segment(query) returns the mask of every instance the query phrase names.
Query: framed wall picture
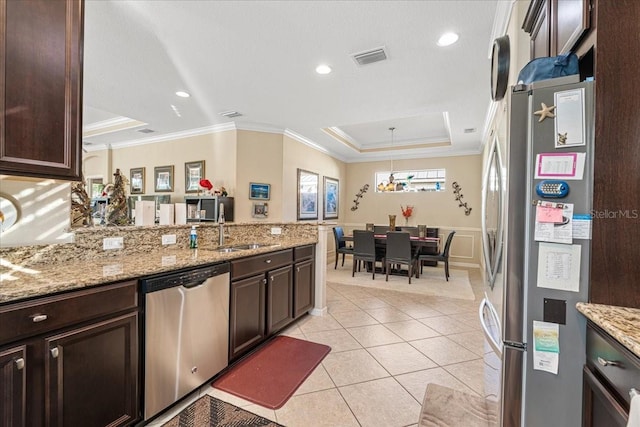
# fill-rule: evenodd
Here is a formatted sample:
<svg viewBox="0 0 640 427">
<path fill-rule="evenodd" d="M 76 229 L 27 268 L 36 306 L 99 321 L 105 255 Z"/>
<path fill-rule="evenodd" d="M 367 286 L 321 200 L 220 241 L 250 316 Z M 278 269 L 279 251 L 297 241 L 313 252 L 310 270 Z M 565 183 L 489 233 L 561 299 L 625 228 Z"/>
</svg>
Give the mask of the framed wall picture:
<svg viewBox="0 0 640 427">
<path fill-rule="evenodd" d="M 130 169 L 130 190 L 131 194 L 144 194 L 145 190 L 145 167 L 135 168 Z"/>
<path fill-rule="evenodd" d="M 339 212 L 339 180 L 334 178 L 324 176 L 324 196 L 323 219 L 337 219 Z"/>
<path fill-rule="evenodd" d="M 266 218 L 268 215 L 268 204 L 266 203 L 253 203 L 253 209 L 252 216 L 255 218 Z"/>
<path fill-rule="evenodd" d="M 154 182 L 155 186 L 154 188 L 155 192 L 172 192 L 174 188 L 174 165 L 168 166 L 162 166 L 154 168 Z"/>
<path fill-rule="evenodd" d="M 201 179 L 205 177 L 205 160 L 190 162 L 185 163 L 185 193 L 192 193 L 197 192 L 201 189 L 199 183 Z"/>
<path fill-rule="evenodd" d="M 254 200 L 270 200 L 270 184 L 256 183 L 250 183 L 249 199 Z"/>
<path fill-rule="evenodd" d="M 304 170 L 298 168 L 297 173 L 298 194 L 297 201 L 297 220 L 311 220 L 318 219 L 318 174 Z"/>
</svg>

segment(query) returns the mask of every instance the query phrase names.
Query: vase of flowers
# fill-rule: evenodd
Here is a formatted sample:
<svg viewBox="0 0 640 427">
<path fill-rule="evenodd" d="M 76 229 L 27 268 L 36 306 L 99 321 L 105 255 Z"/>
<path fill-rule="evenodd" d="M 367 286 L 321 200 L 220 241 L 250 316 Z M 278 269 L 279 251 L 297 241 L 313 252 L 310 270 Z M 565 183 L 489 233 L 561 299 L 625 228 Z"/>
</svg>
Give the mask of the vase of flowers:
<svg viewBox="0 0 640 427">
<path fill-rule="evenodd" d="M 410 216 L 411 218 L 413 211 L 413 206 L 406 205 L 408 206 L 404 207 L 401 205 L 402 214 L 405 219 L 405 225 L 408 226 Z"/>
</svg>

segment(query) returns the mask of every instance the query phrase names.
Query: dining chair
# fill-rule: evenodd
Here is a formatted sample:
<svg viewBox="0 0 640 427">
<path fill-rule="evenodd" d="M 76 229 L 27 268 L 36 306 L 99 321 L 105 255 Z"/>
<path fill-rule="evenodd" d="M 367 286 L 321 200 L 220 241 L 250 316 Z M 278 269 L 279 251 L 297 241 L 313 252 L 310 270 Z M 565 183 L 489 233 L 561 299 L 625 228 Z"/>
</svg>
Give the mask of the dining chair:
<svg viewBox="0 0 640 427">
<path fill-rule="evenodd" d="M 450 276 L 449 271 L 449 254 L 452 240 L 456 232 L 455 230 L 450 232 L 448 236 L 442 253 L 433 255 L 422 254 L 418 256 L 418 260 L 421 270 L 423 261 L 443 261 L 445 264 L 445 275 L 447 282 Z"/>
<path fill-rule="evenodd" d="M 411 278 L 417 271 L 418 266 L 417 255 L 413 253 L 410 237 L 410 233 L 401 231 L 393 232 L 386 232 L 386 252 L 385 259 L 386 281 L 388 281 L 389 272 L 392 264 L 397 264 L 401 265 L 406 264 L 408 267 L 408 276 L 409 284 L 411 284 Z"/>
<path fill-rule="evenodd" d="M 343 238 L 344 234 L 342 227 L 337 227 L 333 227 L 333 231 L 335 243 L 335 262 L 334 269 L 337 269 L 338 260 L 341 253 L 342 255 L 342 266 L 344 266 L 345 254 L 353 254 L 353 247 L 347 247 L 345 242 Z"/>
<path fill-rule="evenodd" d="M 390 227 L 388 226 L 380 226 L 374 225 L 374 229 L 373 230 L 375 235 L 381 235 L 386 234 L 389 230 L 390 232 Z"/>
<path fill-rule="evenodd" d="M 373 231 L 359 230 L 354 230 L 353 235 L 354 239 L 353 256 L 352 277 L 354 277 L 356 269 L 356 265 L 361 262 L 370 263 L 372 274 L 372 279 L 375 279 L 375 274 L 376 262 L 381 262 L 384 272 L 384 256 L 382 252 L 376 248 L 375 240 Z"/>
</svg>

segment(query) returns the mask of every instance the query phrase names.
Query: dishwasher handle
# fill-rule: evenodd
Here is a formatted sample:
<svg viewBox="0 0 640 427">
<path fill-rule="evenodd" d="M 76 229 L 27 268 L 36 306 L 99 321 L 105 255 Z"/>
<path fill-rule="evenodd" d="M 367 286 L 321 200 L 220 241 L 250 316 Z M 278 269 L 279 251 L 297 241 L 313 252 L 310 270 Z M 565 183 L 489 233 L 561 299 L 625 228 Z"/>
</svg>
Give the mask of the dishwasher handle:
<svg viewBox="0 0 640 427">
<path fill-rule="evenodd" d="M 189 282 L 191 283 L 182 284 L 182 287 L 189 289 L 197 287 L 203 285 L 207 280 L 206 278 L 205 280 L 197 281 Z"/>
</svg>

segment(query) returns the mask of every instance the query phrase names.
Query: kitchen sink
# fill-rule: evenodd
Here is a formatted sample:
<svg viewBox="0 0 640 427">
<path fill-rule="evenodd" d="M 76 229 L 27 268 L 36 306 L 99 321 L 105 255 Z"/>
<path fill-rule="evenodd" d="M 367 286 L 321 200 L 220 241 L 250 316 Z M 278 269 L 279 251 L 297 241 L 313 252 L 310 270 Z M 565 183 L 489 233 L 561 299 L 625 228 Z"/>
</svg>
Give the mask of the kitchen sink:
<svg viewBox="0 0 640 427">
<path fill-rule="evenodd" d="M 270 245 L 254 243 L 250 244 L 238 245 L 232 247 L 232 248 L 240 250 L 247 250 L 256 249 L 267 246 L 271 246 Z"/>
<path fill-rule="evenodd" d="M 230 247 L 226 248 L 219 248 L 216 250 L 217 252 L 226 253 L 241 251 L 242 249 L 235 247 Z"/>
</svg>

